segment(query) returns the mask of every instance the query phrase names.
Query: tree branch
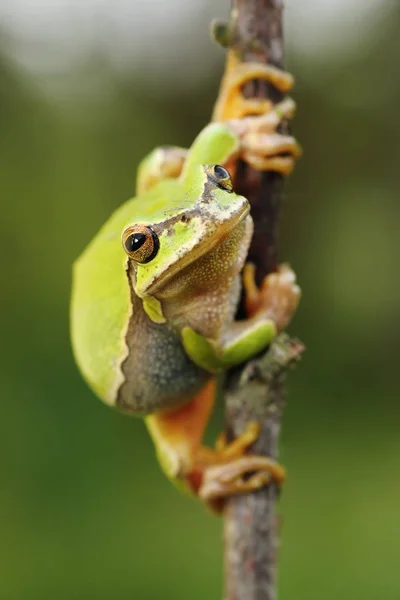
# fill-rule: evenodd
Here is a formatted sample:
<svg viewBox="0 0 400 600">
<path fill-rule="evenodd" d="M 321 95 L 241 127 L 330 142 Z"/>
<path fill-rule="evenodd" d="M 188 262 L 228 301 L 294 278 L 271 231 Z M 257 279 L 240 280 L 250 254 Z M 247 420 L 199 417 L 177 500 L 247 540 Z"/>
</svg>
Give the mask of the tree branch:
<svg viewBox="0 0 400 600">
<path fill-rule="evenodd" d="M 276 503 L 278 492 L 276 485 L 272 483 L 268 486 L 251 494 L 229 498 L 224 509 L 225 564 L 225 600 L 276 600 L 276 561 L 278 541 L 277 530 Z M 235 437 L 245 430 L 247 423 L 254 421 L 262 423 L 262 430 L 259 438 L 252 448 L 253 453 L 277 458 L 278 452 L 278 445 L 282 415 L 285 403 L 285 380 L 287 369 L 299 359 L 303 350 L 302 344 L 295 340 L 290 340 L 286 334 L 281 334 L 275 341 L 262 359 L 249 362 L 241 374 L 232 378 L 226 394 L 226 406 L 225 410 L 227 431 L 231 437 Z"/>
<path fill-rule="evenodd" d="M 256 225 L 248 259 L 256 265 L 259 279 L 263 278 L 265 274 L 276 270 L 278 249 L 278 229 L 280 212 L 282 204 L 283 177 L 275 172 L 261 173 L 252 169 L 242 162 L 239 167 L 236 184 L 239 192 L 244 194 L 250 200 L 253 219 Z M 254 61 L 271 64 L 280 68 L 284 66 L 284 58 L 282 20 L 283 0 L 232 0 L 232 14 L 236 15 L 235 42 L 234 51 L 239 53 L 243 62 Z M 244 93 L 247 97 L 268 97 L 275 103 L 282 100 L 282 94 L 266 81 L 256 81 L 245 86 Z"/>
<path fill-rule="evenodd" d="M 254 493 L 228 499 L 224 513 L 225 551 L 225 600 L 276 600 L 276 558 L 278 542 L 277 529 L 276 502 L 279 491 L 274 483 Z M 285 400 L 285 380 L 287 369 L 300 358 L 304 346 L 283 333 L 271 346 L 268 352 L 260 359 L 249 362 L 241 372 L 235 371 L 229 375 L 225 410 L 227 438 L 231 439 L 243 432 L 248 421 L 256 421 L 262 424 L 261 436 L 251 449 L 253 453 L 277 458 L 280 429 Z M 215 24 L 214 31 L 220 42 L 229 47 L 229 52 L 235 52 L 243 62 L 255 61 L 267 63 L 283 68 L 282 0 L 232 0 L 231 22 L 227 25 Z M 277 268 L 279 220 L 283 199 L 283 177 L 273 172 L 261 173 L 252 169 L 246 163 L 239 163 L 235 184 L 237 191 L 249 199 L 255 226 L 255 231 L 248 259 L 256 265 L 258 282 Z M 267 97 L 277 103 L 281 98 L 280 92 L 266 82 L 256 81 L 245 86 L 244 92 L 247 97 Z M 281 129 L 288 130 L 285 123 Z"/>
</svg>

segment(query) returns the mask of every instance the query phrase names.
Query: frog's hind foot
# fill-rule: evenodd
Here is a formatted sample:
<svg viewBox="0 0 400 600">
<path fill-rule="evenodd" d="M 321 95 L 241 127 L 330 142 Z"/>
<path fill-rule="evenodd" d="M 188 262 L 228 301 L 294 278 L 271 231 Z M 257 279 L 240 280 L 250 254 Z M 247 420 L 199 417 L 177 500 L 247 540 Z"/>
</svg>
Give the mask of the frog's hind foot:
<svg viewBox="0 0 400 600">
<path fill-rule="evenodd" d="M 199 489 L 198 494 L 201 499 L 209 504 L 214 509 L 220 510 L 223 500 L 230 496 L 249 493 L 262 488 L 269 484 L 273 481 L 279 485 L 284 482 L 286 474 L 284 469 L 279 463 L 268 457 L 252 455 L 247 455 L 224 464 L 217 464 L 209 467 L 204 471 L 202 483 Z"/>
<path fill-rule="evenodd" d="M 287 92 L 292 88 L 294 81 L 292 75 L 273 66 L 255 62 L 244 63 L 239 61 L 233 53 L 229 53 L 228 61 L 222 81 L 217 101 L 214 108 L 212 121 L 224 121 L 232 119 L 239 119 L 249 115 L 257 115 L 264 114 L 272 109 L 273 104 L 269 99 L 246 98 L 243 95 L 242 89 L 245 84 L 254 80 L 262 80 L 270 83 L 283 93 Z"/>
<path fill-rule="evenodd" d="M 258 489 L 273 481 L 281 483 L 285 476 L 285 471 L 278 463 L 266 457 L 256 456 L 246 454 L 247 450 L 259 438 L 260 426 L 256 423 L 250 422 L 244 432 L 231 442 L 227 442 L 224 434 L 220 435 L 214 448 L 205 447 L 201 443 L 216 394 L 216 379 L 212 378 L 191 402 L 176 409 L 150 415 L 146 418 L 146 423 L 157 447 L 159 459 L 166 474 L 181 487 L 201 498 L 214 512 L 221 512 L 226 497 Z"/>
<path fill-rule="evenodd" d="M 229 122 L 230 127 L 241 139 L 240 149 L 241 158 L 256 170 L 265 171 L 275 171 L 287 176 L 292 171 L 296 160 L 301 156 L 301 149 L 295 138 L 291 135 L 279 133 L 278 128 L 283 120 L 292 118 L 295 112 L 295 103 L 291 98 L 287 98 L 276 105 L 268 113 L 257 116 L 249 116 L 242 119 L 236 119 Z"/>
<path fill-rule="evenodd" d="M 261 488 L 273 481 L 280 485 L 285 480 L 285 469 L 278 463 L 268 457 L 244 454 L 248 448 L 259 438 L 260 426 L 257 422 L 250 422 L 243 433 L 231 442 L 226 442 L 226 436 L 223 432 L 217 439 L 215 450 L 203 447 L 199 449 L 198 459 L 203 465 L 201 482 L 197 492 L 199 497 L 211 507 L 218 512 L 222 509 L 224 499 L 229 496 L 248 493 Z"/>
</svg>

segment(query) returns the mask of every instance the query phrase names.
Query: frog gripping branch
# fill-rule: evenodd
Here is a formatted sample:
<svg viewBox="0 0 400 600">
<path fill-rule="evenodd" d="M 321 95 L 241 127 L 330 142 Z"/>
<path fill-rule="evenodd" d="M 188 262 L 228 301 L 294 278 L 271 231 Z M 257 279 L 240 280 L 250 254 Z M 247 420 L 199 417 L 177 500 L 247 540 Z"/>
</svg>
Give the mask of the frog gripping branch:
<svg viewBox="0 0 400 600">
<path fill-rule="evenodd" d="M 297 305 L 300 294 L 293 271 L 286 264 L 265 277 L 259 287 L 255 282 L 255 268 L 246 261 L 254 230 L 249 201 L 235 190 L 238 163 L 242 160 L 254 169 L 287 175 L 301 151 L 294 137 L 278 131 L 282 121 L 294 116 L 294 101 L 287 97 L 275 105 L 267 99 L 245 99 L 242 86 L 254 79 L 266 80 L 286 93 L 292 85 L 292 77 L 279 69 L 255 62 L 243 63 L 230 51 L 228 64 L 211 122 L 196 138 L 189 150 L 167 146 L 154 150 L 139 166 L 135 196 L 117 209 L 86 248 L 74 265 L 71 311 L 71 331 L 74 354 L 82 374 L 95 393 L 106 403 L 130 414 L 143 417 L 154 442 L 159 461 L 167 476 L 181 487 L 193 493 L 214 509 L 220 510 L 227 497 L 259 489 L 273 481 L 279 484 L 284 480 L 284 470 L 273 458 L 248 454 L 247 450 L 258 438 L 260 426 L 251 421 L 239 436 L 229 442 L 221 435 L 214 448 L 203 447 L 202 440 L 215 400 L 218 380 L 230 368 L 245 363 L 267 349 L 278 333 L 286 327 Z M 246 311 L 245 319 L 235 319 L 242 292 Z"/>
</svg>

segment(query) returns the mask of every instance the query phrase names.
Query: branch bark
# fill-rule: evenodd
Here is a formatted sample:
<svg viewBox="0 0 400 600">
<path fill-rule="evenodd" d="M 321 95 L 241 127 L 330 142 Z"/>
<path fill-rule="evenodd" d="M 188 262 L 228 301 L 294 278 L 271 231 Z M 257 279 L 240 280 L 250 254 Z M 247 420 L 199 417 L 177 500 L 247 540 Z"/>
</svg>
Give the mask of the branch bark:
<svg viewBox="0 0 400 600">
<path fill-rule="evenodd" d="M 253 219 L 256 225 L 248 259 L 256 265 L 259 280 L 277 268 L 279 218 L 282 205 L 283 177 L 275 172 L 257 172 L 241 161 L 237 177 L 236 184 L 239 193 L 243 193 L 250 200 Z M 232 0 L 232 21 L 234 25 L 233 39 L 235 44 L 232 50 L 238 53 L 244 63 L 253 61 L 271 64 L 279 68 L 284 68 L 283 28 L 282 23 L 283 0 Z M 244 93 L 246 97 L 268 97 L 275 103 L 282 100 L 282 94 L 266 81 L 255 81 L 245 86 Z"/>
<path fill-rule="evenodd" d="M 227 501 L 224 512 L 225 562 L 225 600 L 276 600 L 276 560 L 278 543 L 276 505 L 279 491 L 274 483 L 254 493 L 232 498 Z M 271 346 L 268 352 L 260 359 L 251 361 L 239 372 L 230 372 L 225 399 L 226 435 L 230 440 L 242 433 L 249 421 L 256 421 L 262 424 L 261 435 L 252 449 L 253 453 L 277 458 L 280 429 L 285 400 L 285 379 L 288 368 L 300 358 L 303 348 L 300 342 L 292 340 L 283 333 Z M 283 69 L 283 63 L 282 0 L 232 0 L 231 21 L 221 32 L 226 34 L 225 42 L 231 52 L 236 52 L 243 62 L 255 61 L 269 63 Z M 279 221 L 283 199 L 283 179 L 279 174 L 271 172 L 261 173 L 253 170 L 242 162 L 238 168 L 235 184 L 237 191 L 249 199 L 255 224 L 255 231 L 248 259 L 256 265 L 258 282 L 277 268 Z M 255 81 L 245 86 L 244 93 L 249 97 L 267 97 L 277 103 L 281 99 L 281 94 L 267 82 Z"/>
</svg>

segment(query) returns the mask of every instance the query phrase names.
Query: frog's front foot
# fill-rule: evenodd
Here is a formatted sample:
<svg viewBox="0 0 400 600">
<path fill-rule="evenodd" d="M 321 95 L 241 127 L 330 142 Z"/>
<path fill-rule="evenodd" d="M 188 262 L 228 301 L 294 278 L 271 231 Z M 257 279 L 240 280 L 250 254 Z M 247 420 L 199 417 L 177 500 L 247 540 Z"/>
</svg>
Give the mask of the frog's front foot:
<svg viewBox="0 0 400 600">
<path fill-rule="evenodd" d="M 251 263 L 247 263 L 244 268 L 243 275 L 243 282 L 245 293 L 245 306 L 248 317 L 260 316 L 271 319 L 275 324 L 278 332 L 285 329 L 296 309 L 302 292 L 296 282 L 296 276 L 292 269 L 286 264 L 281 265 L 277 271 L 266 276 L 259 288 L 255 281 L 255 266 Z"/>
<path fill-rule="evenodd" d="M 286 98 L 265 114 L 257 116 L 248 116 L 241 119 L 236 119 L 229 121 L 229 125 L 240 139 L 240 157 L 256 170 L 265 171 L 275 171 L 287 176 L 292 171 L 296 160 L 301 154 L 301 148 L 293 136 L 276 132 L 283 119 L 290 119 L 295 113 L 295 102 L 290 98 Z"/>
</svg>

